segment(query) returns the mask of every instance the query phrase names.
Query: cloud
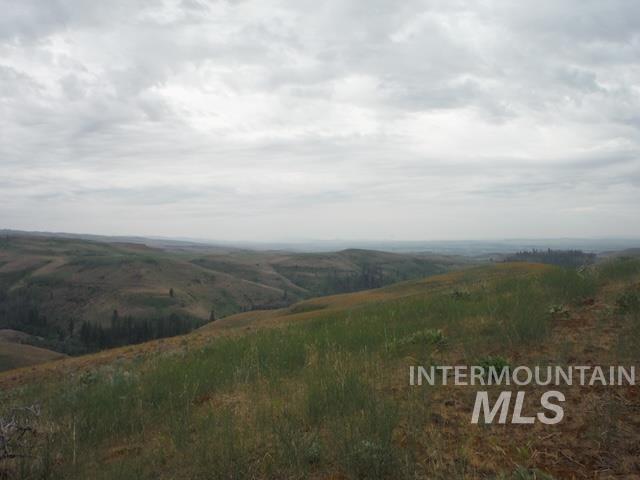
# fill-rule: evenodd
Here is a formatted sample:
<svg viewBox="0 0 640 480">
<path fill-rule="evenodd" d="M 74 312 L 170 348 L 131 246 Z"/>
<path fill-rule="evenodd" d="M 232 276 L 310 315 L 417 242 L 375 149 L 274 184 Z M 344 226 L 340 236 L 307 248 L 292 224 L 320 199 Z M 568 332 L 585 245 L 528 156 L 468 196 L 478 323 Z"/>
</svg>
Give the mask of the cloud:
<svg viewBox="0 0 640 480">
<path fill-rule="evenodd" d="M 4 227 L 229 239 L 350 238 L 402 238 L 406 239 L 600 235 L 640 235 L 632 207 L 640 201 L 640 89 L 640 6 L 624 1 L 546 1 L 532 5 L 497 0 L 484 2 L 409 0 L 401 3 L 378 0 L 312 2 L 308 0 L 230 1 L 189 0 L 88 2 L 77 0 L 26 0 L 4 8 L 0 23 L 0 218 Z"/>
</svg>

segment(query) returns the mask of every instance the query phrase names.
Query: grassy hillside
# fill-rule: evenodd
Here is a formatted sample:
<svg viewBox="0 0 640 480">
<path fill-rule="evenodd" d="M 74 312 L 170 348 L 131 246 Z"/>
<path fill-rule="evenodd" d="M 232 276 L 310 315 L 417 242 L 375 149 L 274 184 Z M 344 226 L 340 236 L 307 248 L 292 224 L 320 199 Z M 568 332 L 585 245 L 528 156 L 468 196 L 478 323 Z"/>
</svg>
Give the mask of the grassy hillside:
<svg viewBox="0 0 640 480">
<path fill-rule="evenodd" d="M 0 371 L 4 371 L 43 363 L 65 358 L 65 355 L 47 349 L 36 347 L 31 345 L 11 342 L 4 342 L 0 341 Z"/>
<path fill-rule="evenodd" d="M 189 335 L 2 374 L 1 416 L 13 415 L 32 430 L 11 448 L 22 456 L 0 462 L 8 478 L 516 478 L 594 478 L 630 478 L 640 468 L 640 407 L 637 387 L 596 388 L 562 387 L 567 399 L 567 417 L 559 425 L 470 425 L 474 388 L 441 386 L 418 388 L 408 386 L 408 365 L 501 363 L 532 365 L 637 364 L 640 359 L 637 339 L 640 332 L 640 260 L 623 258 L 601 264 L 596 270 L 582 273 L 543 265 L 513 264 L 477 268 L 359 293 L 315 299 L 276 311 L 243 313 Z M 533 402 L 540 387 L 526 387 Z"/>
<path fill-rule="evenodd" d="M 30 345 L 29 343 L 36 343 L 40 340 L 22 332 L 8 329 L 0 329 L 0 371 L 8 370 L 57 360 L 66 357 L 65 355 L 52 351 Z"/>
<path fill-rule="evenodd" d="M 257 252 L 212 248 L 164 250 L 133 243 L 110 243 L 55 237 L 5 235 L 0 238 L 0 328 L 12 328 L 45 338 L 38 346 L 73 354 L 184 333 L 209 321 L 247 310 L 282 307 L 312 296 L 374 288 L 401 280 L 440 273 L 463 264 L 462 260 L 446 257 L 389 254 L 381 252 L 352 250 L 325 254 L 300 254 L 281 252 Z"/>
</svg>

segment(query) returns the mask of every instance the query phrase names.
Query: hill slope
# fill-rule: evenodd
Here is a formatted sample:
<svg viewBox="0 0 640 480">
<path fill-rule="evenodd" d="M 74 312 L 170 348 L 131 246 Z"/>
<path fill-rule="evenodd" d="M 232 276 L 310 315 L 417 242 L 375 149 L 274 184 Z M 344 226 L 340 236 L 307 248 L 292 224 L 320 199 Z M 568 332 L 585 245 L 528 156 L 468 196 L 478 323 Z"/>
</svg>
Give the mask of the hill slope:
<svg viewBox="0 0 640 480">
<path fill-rule="evenodd" d="M 164 250 L 133 243 L 110 243 L 55 237 L 27 236 L 5 236 L 0 239 L 0 328 L 13 328 L 48 339 L 43 346 L 72 354 L 183 333 L 209 321 L 247 310 L 282 307 L 312 296 L 377 287 L 400 280 L 441 273 L 464 264 L 464 260 L 450 257 L 395 254 L 358 250 L 321 254 L 304 254 L 281 252 L 258 252 L 212 248 Z"/>
<path fill-rule="evenodd" d="M 10 370 L 23 367 L 30 366 L 61 359 L 67 356 L 56 352 L 26 344 L 0 341 L 0 371 Z"/>
<path fill-rule="evenodd" d="M 0 463 L 9 477 L 20 468 L 37 477 L 44 469 L 55 478 L 366 478 L 591 478 L 597 470 L 602 478 L 631 478 L 638 469 L 640 419 L 637 387 L 603 388 L 564 386 L 566 418 L 558 425 L 471 425 L 469 419 L 477 388 L 443 386 L 409 387 L 407 374 L 409 365 L 451 365 L 507 362 L 513 365 L 553 365 L 634 364 L 640 357 L 636 339 L 640 322 L 640 262 L 626 259 L 600 265 L 594 273 L 582 274 L 542 265 L 510 264 L 467 270 L 370 291 L 315 299 L 276 311 L 243 313 L 189 335 L 0 374 L 3 396 L 0 417 L 12 408 L 40 404 L 40 416 L 24 413 L 21 421 L 35 431 L 28 442 L 12 448 L 30 461 Z M 527 387 L 527 413 L 545 387 Z"/>
<path fill-rule="evenodd" d="M 8 370 L 22 367 L 34 365 L 61 359 L 66 357 L 66 355 L 46 349 L 30 345 L 30 343 L 39 343 L 40 339 L 31 336 L 23 332 L 7 329 L 0 329 L 0 371 Z"/>
</svg>

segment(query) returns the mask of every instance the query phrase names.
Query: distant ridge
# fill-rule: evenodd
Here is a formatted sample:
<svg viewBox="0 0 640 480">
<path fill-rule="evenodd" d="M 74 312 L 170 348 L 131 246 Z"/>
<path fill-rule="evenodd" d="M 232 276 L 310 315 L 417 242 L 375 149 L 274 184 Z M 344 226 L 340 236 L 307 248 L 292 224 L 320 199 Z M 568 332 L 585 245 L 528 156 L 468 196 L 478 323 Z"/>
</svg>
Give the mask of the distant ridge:
<svg viewBox="0 0 640 480">
<path fill-rule="evenodd" d="M 504 253 L 514 253 L 522 250 L 577 249 L 592 253 L 599 253 L 640 248 L 640 238 L 530 238 L 484 240 L 345 240 L 341 239 L 323 240 L 272 241 L 220 240 L 196 239 L 177 237 L 148 236 L 116 236 L 76 233 L 36 231 L 25 231 L 10 229 L 0 229 L 0 235 L 54 237 L 113 243 L 131 243 L 144 244 L 155 248 L 196 250 L 202 248 L 218 248 L 220 252 L 249 250 L 258 251 L 321 252 L 333 252 L 351 249 L 372 250 L 401 253 L 446 254 L 452 255 L 481 256 Z"/>
</svg>

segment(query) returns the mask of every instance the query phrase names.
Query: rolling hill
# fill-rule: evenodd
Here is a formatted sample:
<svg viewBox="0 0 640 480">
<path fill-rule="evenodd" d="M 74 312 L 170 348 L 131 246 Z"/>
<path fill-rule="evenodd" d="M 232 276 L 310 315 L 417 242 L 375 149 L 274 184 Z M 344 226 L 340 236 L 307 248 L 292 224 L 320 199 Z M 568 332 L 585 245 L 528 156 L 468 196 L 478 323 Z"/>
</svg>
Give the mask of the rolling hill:
<svg viewBox="0 0 640 480">
<path fill-rule="evenodd" d="M 86 239 L 6 234 L 0 238 L 0 327 L 18 330 L 44 338 L 36 346 L 73 354 L 183 333 L 204 324 L 239 312 L 283 307 L 305 298 L 378 287 L 398 281 L 441 273 L 465 265 L 467 261 L 458 257 L 397 254 L 362 250 L 348 250 L 332 253 L 259 252 L 235 249 L 177 244 L 159 248 L 139 243 L 111 243 Z"/>
<path fill-rule="evenodd" d="M 43 363 L 61 359 L 66 357 L 66 355 L 42 348 L 37 347 L 29 344 L 38 342 L 40 340 L 22 332 L 8 329 L 0 330 L 0 371 L 9 370 Z"/>
<path fill-rule="evenodd" d="M 33 434 L 11 450 L 27 460 L 5 460 L 0 466 L 9 478 L 20 471 L 38 479 L 45 470 L 50 478 L 415 478 L 443 479 L 458 478 L 548 479 L 591 478 L 631 478 L 638 471 L 640 419 L 637 386 L 609 388 L 564 386 L 566 418 L 558 425 L 469 424 L 476 389 L 439 384 L 424 388 L 410 387 L 407 374 L 410 365 L 506 364 L 511 365 L 635 365 L 640 357 L 636 340 L 640 323 L 640 262 L 630 257 L 606 261 L 584 273 L 546 265 L 519 263 L 477 267 L 367 291 L 310 299 L 278 310 L 242 312 L 188 334 L 0 374 L 0 417 L 13 410 Z M 546 387 L 528 386 L 525 408 L 529 411 Z"/>
</svg>

